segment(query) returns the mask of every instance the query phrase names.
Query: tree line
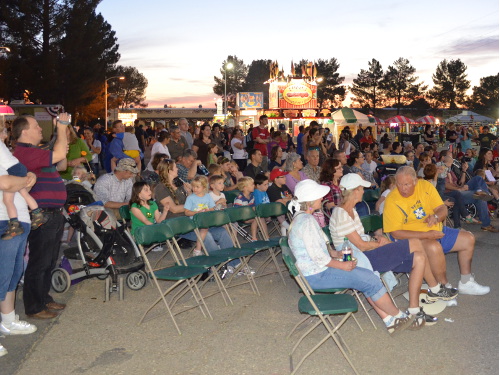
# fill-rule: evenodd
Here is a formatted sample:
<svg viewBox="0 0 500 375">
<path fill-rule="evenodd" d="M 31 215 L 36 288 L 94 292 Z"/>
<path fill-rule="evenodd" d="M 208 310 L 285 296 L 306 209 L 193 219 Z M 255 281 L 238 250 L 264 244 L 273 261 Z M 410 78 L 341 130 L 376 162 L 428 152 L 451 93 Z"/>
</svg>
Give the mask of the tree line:
<svg viewBox="0 0 500 375">
<path fill-rule="evenodd" d="M 101 0 L 3 0 L 0 12 L 0 45 L 9 47 L 11 52 L 0 55 L 0 97 L 7 101 L 29 99 L 30 101 L 51 104 L 63 104 L 66 111 L 77 114 L 79 119 L 88 120 L 104 116 L 104 83 L 106 78 L 117 76 L 125 76 L 124 80 L 108 80 L 108 107 L 146 106 L 144 93 L 148 83 L 146 78 L 134 67 L 130 67 L 117 65 L 120 57 L 116 34 L 112 27 L 96 9 Z"/>
<path fill-rule="evenodd" d="M 323 78 L 318 84 L 318 108 L 339 108 L 350 92 L 352 102 L 370 111 L 374 111 L 378 108 L 389 107 L 396 108 L 398 115 L 403 108 L 415 108 L 419 109 L 442 108 L 456 109 L 460 106 L 468 109 L 485 111 L 498 118 L 499 98 L 499 74 L 481 78 L 478 86 L 474 86 L 471 95 L 467 95 L 467 90 L 472 86 L 466 75 L 467 66 L 459 59 L 453 60 L 442 60 L 438 65 L 432 79 L 434 85 L 430 88 L 418 79 L 415 69 L 408 59 L 401 57 L 384 70 L 381 63 L 375 59 L 369 60 L 367 69 L 361 69 L 351 85 L 344 85 L 345 78 L 339 74 L 340 65 L 336 58 L 316 60 L 317 76 Z M 219 76 L 214 76 L 215 84 L 212 89 L 216 95 L 224 96 L 225 75 L 227 78 L 227 88 L 228 104 L 235 106 L 236 93 L 244 91 L 264 92 L 264 106 L 268 108 L 268 96 L 269 86 L 265 83 L 269 78 L 271 60 L 254 60 L 248 65 L 235 56 L 230 55 L 222 63 Z M 293 67 L 296 72 L 300 66 L 307 64 L 308 60 L 302 60 Z M 233 64 L 233 69 L 224 70 L 229 61 Z"/>
</svg>

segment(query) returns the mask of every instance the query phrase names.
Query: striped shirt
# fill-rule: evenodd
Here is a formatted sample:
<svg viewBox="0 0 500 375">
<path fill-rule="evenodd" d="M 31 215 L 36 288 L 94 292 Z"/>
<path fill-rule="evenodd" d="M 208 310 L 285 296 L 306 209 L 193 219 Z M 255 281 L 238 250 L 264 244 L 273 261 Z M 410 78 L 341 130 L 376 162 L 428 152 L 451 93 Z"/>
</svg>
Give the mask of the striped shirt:
<svg viewBox="0 0 500 375">
<path fill-rule="evenodd" d="M 360 219 L 357 213 L 356 209 L 354 209 L 354 219 L 350 217 L 348 213 L 341 207 L 337 207 L 333 212 L 330 221 L 329 229 L 332 237 L 332 241 L 336 249 L 340 249 L 345 239 L 350 233 L 357 232 L 361 237 L 364 233 L 364 229 Z"/>
<path fill-rule="evenodd" d="M 19 160 L 29 171 L 34 173 L 37 177 L 37 181 L 29 193 L 36 201 L 41 208 L 53 208 L 62 207 L 66 201 L 67 195 L 66 189 L 64 183 L 55 166 L 52 162 L 52 151 L 38 148 L 28 144 L 18 142 L 14 154 Z"/>
</svg>

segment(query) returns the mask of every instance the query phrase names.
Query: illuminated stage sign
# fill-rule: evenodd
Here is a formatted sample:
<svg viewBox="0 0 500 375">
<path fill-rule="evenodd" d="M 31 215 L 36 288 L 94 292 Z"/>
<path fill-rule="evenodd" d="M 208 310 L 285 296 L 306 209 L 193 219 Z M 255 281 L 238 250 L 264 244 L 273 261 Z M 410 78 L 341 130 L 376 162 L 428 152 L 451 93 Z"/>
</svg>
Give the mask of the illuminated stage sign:
<svg viewBox="0 0 500 375">
<path fill-rule="evenodd" d="M 270 108 L 291 109 L 313 109 L 317 108 L 317 86 L 307 83 L 302 80 L 293 80 L 287 83 L 270 84 Z M 277 97 L 277 103 L 273 99 Z"/>
</svg>

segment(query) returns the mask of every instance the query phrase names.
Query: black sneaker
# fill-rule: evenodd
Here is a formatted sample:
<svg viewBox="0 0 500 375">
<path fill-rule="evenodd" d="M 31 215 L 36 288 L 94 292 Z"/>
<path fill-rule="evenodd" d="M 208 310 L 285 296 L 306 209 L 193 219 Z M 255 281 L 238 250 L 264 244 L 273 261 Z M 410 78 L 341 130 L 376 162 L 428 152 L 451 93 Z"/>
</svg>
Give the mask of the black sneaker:
<svg viewBox="0 0 500 375">
<path fill-rule="evenodd" d="M 454 288 L 448 288 L 444 285 L 440 284 L 440 289 L 437 293 L 433 293 L 430 289 L 428 291 L 427 300 L 433 302 L 438 300 L 442 300 L 446 301 L 451 300 L 456 298 L 458 294 L 458 290 Z"/>
<path fill-rule="evenodd" d="M 439 318 L 426 314 L 422 307 L 420 307 L 420 313 L 419 311 L 416 315 L 416 319 L 420 319 L 424 321 L 426 326 L 431 326 L 437 323 Z"/>
</svg>

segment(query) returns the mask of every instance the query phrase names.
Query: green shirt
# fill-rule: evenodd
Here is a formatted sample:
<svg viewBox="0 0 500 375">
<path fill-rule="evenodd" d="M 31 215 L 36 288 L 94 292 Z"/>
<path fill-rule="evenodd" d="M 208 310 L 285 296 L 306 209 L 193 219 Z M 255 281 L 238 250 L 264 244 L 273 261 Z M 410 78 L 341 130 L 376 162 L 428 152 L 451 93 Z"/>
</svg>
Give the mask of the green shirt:
<svg viewBox="0 0 500 375">
<path fill-rule="evenodd" d="M 78 158 L 82 157 L 81 151 L 87 152 L 86 153 L 85 157 L 89 163 L 92 159 L 92 155 L 85 141 L 78 137 L 75 142 L 69 145 L 69 149 L 67 154 L 67 158 L 68 162 Z M 66 170 L 60 172 L 61 177 L 66 180 L 71 180 L 73 177 L 73 167 L 68 166 Z"/>
<path fill-rule="evenodd" d="M 143 215 L 147 218 L 147 220 L 154 224 L 155 222 L 155 213 L 158 209 L 156 202 L 152 201 L 150 201 L 149 205 L 149 209 L 141 205 L 139 205 L 135 203 L 132 204 L 131 208 L 139 208 L 139 209 Z M 132 234 L 134 234 L 136 229 L 139 227 L 146 225 L 142 222 L 131 212 L 131 230 Z"/>
</svg>

